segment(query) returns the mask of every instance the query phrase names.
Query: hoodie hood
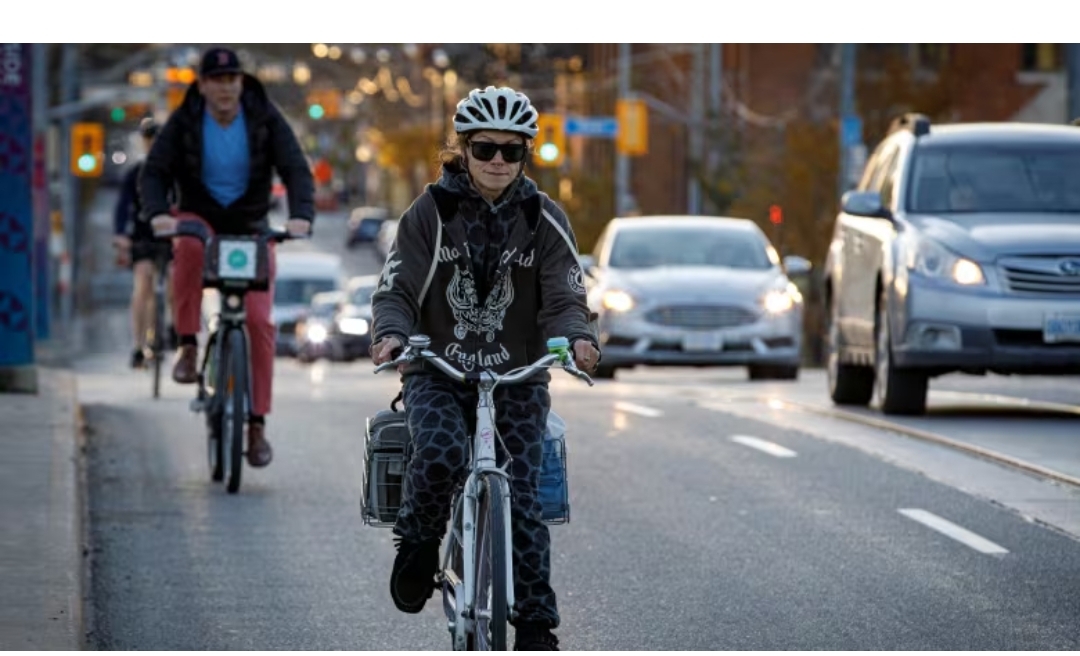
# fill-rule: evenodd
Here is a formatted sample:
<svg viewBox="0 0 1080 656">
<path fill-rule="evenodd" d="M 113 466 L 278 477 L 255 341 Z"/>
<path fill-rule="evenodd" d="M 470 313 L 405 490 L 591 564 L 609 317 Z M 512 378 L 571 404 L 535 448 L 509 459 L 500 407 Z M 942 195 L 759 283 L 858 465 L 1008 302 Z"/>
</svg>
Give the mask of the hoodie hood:
<svg viewBox="0 0 1080 656">
<path fill-rule="evenodd" d="M 492 203 L 483 198 L 473 185 L 470 176 L 460 160 L 450 163 L 444 164 L 437 185 L 461 197 L 480 200 L 488 205 L 492 213 L 496 213 L 505 206 L 518 203 L 538 193 L 538 187 L 533 181 L 522 173 L 512 182 L 496 202 Z"/>
</svg>

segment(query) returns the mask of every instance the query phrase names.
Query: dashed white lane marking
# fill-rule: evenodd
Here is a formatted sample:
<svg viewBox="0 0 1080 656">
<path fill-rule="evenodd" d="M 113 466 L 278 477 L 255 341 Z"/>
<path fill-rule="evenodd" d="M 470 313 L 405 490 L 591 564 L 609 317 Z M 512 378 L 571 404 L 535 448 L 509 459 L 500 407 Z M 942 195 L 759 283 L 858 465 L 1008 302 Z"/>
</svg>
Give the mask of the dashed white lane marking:
<svg viewBox="0 0 1080 656">
<path fill-rule="evenodd" d="M 925 510 L 919 509 L 899 509 L 898 512 L 913 520 L 922 524 L 964 544 L 969 547 L 984 554 L 1005 554 L 1009 551 L 977 534 Z"/>
<path fill-rule="evenodd" d="M 626 402 L 619 401 L 614 404 L 615 409 L 618 410 L 642 416 L 654 418 L 663 416 L 663 412 L 657 409 Z"/>
<path fill-rule="evenodd" d="M 730 437 L 731 441 L 756 449 L 776 457 L 788 458 L 797 456 L 796 452 L 774 443 L 750 436 L 740 435 L 734 435 Z"/>
</svg>

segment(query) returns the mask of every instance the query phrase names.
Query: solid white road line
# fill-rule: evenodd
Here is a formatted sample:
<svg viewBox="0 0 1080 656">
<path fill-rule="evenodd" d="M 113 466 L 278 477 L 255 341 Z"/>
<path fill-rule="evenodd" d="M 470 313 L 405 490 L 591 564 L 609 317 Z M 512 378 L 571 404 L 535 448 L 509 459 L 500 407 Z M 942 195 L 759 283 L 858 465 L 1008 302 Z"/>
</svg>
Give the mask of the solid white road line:
<svg viewBox="0 0 1080 656">
<path fill-rule="evenodd" d="M 663 411 L 631 403 L 619 401 L 614 404 L 615 409 L 621 411 L 639 415 L 641 416 L 654 418 L 663 416 Z"/>
<path fill-rule="evenodd" d="M 954 539 L 979 552 L 989 554 L 1007 554 L 1008 550 L 966 529 L 925 510 L 919 509 L 901 509 L 897 511 L 909 518 Z"/>
<path fill-rule="evenodd" d="M 777 457 L 795 457 L 797 454 L 793 451 L 777 444 L 749 436 L 739 435 L 730 436 L 730 440 L 761 451 Z"/>
</svg>

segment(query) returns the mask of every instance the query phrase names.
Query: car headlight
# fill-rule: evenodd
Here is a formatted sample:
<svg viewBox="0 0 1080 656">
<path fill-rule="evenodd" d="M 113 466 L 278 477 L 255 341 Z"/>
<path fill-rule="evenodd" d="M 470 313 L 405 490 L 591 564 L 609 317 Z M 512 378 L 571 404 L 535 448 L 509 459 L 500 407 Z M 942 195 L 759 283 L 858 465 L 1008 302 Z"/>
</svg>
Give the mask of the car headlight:
<svg viewBox="0 0 1080 656">
<path fill-rule="evenodd" d="M 345 334 L 352 335 L 365 335 L 368 331 L 368 324 L 366 320 L 362 318 L 351 317 L 353 318 L 345 318 L 340 320 L 339 325 L 340 331 Z"/>
<path fill-rule="evenodd" d="M 634 307 L 634 300 L 628 293 L 620 290 L 610 290 L 605 292 L 602 299 L 602 303 L 605 308 L 615 312 L 626 312 Z"/>
<path fill-rule="evenodd" d="M 938 243 L 927 239 L 921 239 L 908 247 L 907 267 L 924 276 L 941 279 L 947 279 L 961 285 L 969 286 L 985 284 L 986 278 L 979 264 L 969 259 L 959 256 Z"/>
<path fill-rule="evenodd" d="M 796 298 L 790 292 L 790 290 L 772 290 L 766 293 L 762 298 L 762 305 L 769 314 L 780 314 L 789 311 L 795 304 Z"/>
<path fill-rule="evenodd" d="M 319 344 L 325 341 L 328 335 L 326 327 L 321 324 L 311 324 L 307 327 L 306 338 L 312 343 Z"/>
</svg>

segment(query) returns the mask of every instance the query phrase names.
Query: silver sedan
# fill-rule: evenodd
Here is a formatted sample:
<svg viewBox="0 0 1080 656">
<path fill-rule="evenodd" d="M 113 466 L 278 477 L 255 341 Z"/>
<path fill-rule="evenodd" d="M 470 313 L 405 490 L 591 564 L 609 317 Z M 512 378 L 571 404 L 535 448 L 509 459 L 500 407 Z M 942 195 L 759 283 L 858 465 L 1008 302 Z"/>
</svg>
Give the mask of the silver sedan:
<svg viewBox="0 0 1080 656">
<path fill-rule="evenodd" d="M 589 305 L 598 314 L 603 358 L 597 377 L 614 378 L 616 369 L 638 365 L 709 365 L 748 366 L 750 379 L 774 378 L 797 379 L 802 345 L 803 298 L 784 270 L 793 275 L 809 272 L 809 261 L 790 255 L 781 267 L 780 257 L 760 228 L 749 219 L 691 216 L 655 216 L 612 219 L 604 230 L 592 255 L 581 257 L 589 282 Z"/>
</svg>

